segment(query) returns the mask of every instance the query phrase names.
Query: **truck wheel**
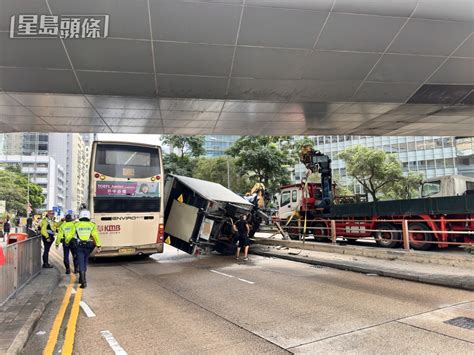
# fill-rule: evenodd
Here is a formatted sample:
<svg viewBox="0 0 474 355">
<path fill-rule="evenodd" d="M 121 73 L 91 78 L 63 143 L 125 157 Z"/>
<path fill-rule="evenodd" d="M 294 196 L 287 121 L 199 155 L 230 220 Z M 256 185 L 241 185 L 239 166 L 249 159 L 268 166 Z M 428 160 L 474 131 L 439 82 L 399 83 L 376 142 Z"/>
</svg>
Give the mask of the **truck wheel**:
<svg viewBox="0 0 474 355">
<path fill-rule="evenodd" d="M 344 238 L 344 242 L 347 244 L 351 245 L 355 245 L 357 244 L 357 240 L 359 239 L 351 238 Z"/>
<path fill-rule="evenodd" d="M 226 255 L 230 255 L 235 254 L 236 246 L 230 243 L 221 242 L 217 242 L 215 246 L 215 251 L 216 251 L 221 254 Z"/>
<path fill-rule="evenodd" d="M 312 231 L 314 236 L 314 240 L 317 242 L 329 242 L 330 240 L 327 225 L 323 223 L 316 223 L 311 227 L 311 231 Z"/>
<path fill-rule="evenodd" d="M 299 230 L 297 222 L 295 222 L 291 221 L 288 225 L 287 228 L 287 232 L 291 240 L 299 240 Z"/>
<path fill-rule="evenodd" d="M 430 231 L 430 228 L 423 223 L 413 223 L 415 224 L 410 224 L 408 229 L 410 230 L 409 237 L 410 245 L 413 249 L 418 250 L 425 250 L 423 251 L 430 250 L 434 244 L 426 243 L 433 240 L 432 233 L 426 233 L 426 231 Z"/>
<path fill-rule="evenodd" d="M 384 231 L 374 233 L 374 237 L 378 246 L 386 248 L 395 248 L 400 245 L 401 235 L 397 230 L 395 226 L 389 223 L 381 223 L 376 225 L 376 229 Z"/>
</svg>

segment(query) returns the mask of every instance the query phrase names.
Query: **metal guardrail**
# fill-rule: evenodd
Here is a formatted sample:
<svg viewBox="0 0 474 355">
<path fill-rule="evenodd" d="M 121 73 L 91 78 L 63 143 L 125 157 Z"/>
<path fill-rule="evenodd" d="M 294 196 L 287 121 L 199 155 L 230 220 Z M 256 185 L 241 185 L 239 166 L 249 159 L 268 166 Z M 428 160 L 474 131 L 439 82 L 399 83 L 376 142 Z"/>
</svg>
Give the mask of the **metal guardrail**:
<svg viewBox="0 0 474 355">
<path fill-rule="evenodd" d="M 3 247 L 3 252 L 5 259 L 5 263 L 0 266 L 0 305 L 2 305 L 26 284 L 41 271 L 41 237 L 37 236 L 35 237 L 26 239 Z"/>
<path fill-rule="evenodd" d="M 313 221 L 324 225 L 320 219 L 306 221 L 306 227 L 300 219 L 298 225 L 288 225 L 287 220 L 276 220 L 275 218 L 274 222 L 281 222 L 283 230 L 288 234 L 290 228 L 297 231 L 299 240 L 305 242 L 307 236 L 314 236 L 313 232 L 316 230 L 322 233 L 316 236 L 322 240 L 326 239 L 334 244 L 340 235 L 347 240 L 369 239 L 376 240 L 373 236 L 359 236 L 355 235 L 349 236 L 345 235 L 345 227 L 339 224 L 357 227 L 359 222 L 361 227 L 369 221 L 365 220 L 332 220 L 326 221 L 328 225 L 327 227 L 321 225 L 315 226 L 310 225 Z M 391 229 L 389 230 L 364 228 L 364 232 L 381 233 L 391 233 L 395 232 L 399 234 L 400 239 L 390 239 L 394 242 L 400 242 L 404 250 L 410 250 L 410 242 L 420 242 L 424 244 L 438 245 L 445 244 L 443 245 L 466 246 L 470 247 L 474 244 L 471 242 L 432 240 L 412 240 L 413 234 L 439 234 L 469 236 L 474 235 L 474 230 L 463 230 L 445 231 L 437 229 L 435 230 L 410 230 L 410 223 L 423 223 L 423 220 L 394 219 L 390 220 L 377 220 L 377 223 L 382 222 L 387 222 L 400 224 L 400 229 Z M 472 223 L 472 218 L 465 218 L 461 219 L 430 219 L 434 222 L 455 222 Z"/>
</svg>

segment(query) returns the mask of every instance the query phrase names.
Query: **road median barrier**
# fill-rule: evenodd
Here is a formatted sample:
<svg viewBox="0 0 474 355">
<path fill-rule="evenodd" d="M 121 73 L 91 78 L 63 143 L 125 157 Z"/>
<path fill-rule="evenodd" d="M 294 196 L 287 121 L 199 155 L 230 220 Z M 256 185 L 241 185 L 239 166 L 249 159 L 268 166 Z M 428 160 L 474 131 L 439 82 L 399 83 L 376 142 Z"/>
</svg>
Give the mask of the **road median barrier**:
<svg viewBox="0 0 474 355">
<path fill-rule="evenodd" d="M 371 258 L 389 260 L 397 260 L 415 263 L 440 265 L 463 268 L 474 269 L 474 254 L 462 253 L 449 254 L 449 252 L 441 250 L 429 252 L 425 251 L 413 251 L 415 250 L 406 251 L 402 249 L 387 249 L 376 247 L 372 247 L 345 245 L 341 245 L 325 243 L 321 243 L 310 241 L 298 241 L 270 239 L 258 237 L 254 239 L 255 245 L 260 245 L 291 248 L 328 253 L 367 257 Z"/>
<path fill-rule="evenodd" d="M 257 244 L 252 247 L 250 253 L 257 255 L 282 259 L 314 265 L 361 273 L 371 276 L 376 275 L 388 277 L 455 288 L 474 290 L 474 277 L 472 271 L 461 268 L 446 267 L 443 265 L 431 265 L 398 260 L 393 260 L 389 262 L 385 260 L 361 256 L 357 257 L 350 255 L 320 252 L 312 250 L 298 249 L 293 246 L 288 249 L 281 248 L 278 251 L 275 246 Z"/>
</svg>

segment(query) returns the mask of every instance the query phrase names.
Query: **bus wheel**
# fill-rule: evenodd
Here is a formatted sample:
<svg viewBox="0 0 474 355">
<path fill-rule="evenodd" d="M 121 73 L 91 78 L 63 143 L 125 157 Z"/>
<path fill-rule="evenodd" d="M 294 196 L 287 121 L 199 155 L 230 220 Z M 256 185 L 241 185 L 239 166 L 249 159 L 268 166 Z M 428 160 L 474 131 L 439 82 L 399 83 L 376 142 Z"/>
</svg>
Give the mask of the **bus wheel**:
<svg viewBox="0 0 474 355">
<path fill-rule="evenodd" d="M 317 242 L 329 242 L 330 240 L 328 231 L 327 226 L 325 223 L 315 223 L 311 228 L 314 236 L 314 240 Z"/>
<path fill-rule="evenodd" d="M 393 224 L 387 223 L 381 223 L 376 225 L 376 229 L 383 230 L 379 232 L 375 232 L 375 239 L 378 246 L 386 248 L 395 248 L 399 246 L 401 238 L 401 234 Z"/>
<path fill-rule="evenodd" d="M 425 242 L 431 242 L 433 239 L 431 233 L 426 233 L 426 231 L 430 231 L 429 227 L 422 223 L 415 223 L 409 225 L 409 237 L 410 245 L 413 249 L 418 250 L 424 250 L 424 251 L 432 249 L 433 244 Z"/>
</svg>

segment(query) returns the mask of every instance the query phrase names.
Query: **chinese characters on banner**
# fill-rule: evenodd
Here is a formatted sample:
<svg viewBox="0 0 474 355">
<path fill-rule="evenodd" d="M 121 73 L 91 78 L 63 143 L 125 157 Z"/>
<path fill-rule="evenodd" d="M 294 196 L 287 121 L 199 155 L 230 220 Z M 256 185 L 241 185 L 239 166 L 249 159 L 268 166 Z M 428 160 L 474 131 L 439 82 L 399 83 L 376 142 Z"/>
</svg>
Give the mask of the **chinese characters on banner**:
<svg viewBox="0 0 474 355">
<path fill-rule="evenodd" d="M 96 196 L 119 197 L 160 197 L 159 183 L 153 183 L 149 182 L 145 183 L 129 182 L 108 182 L 98 181 L 96 184 Z"/>
<path fill-rule="evenodd" d="M 109 15 L 83 15 L 79 16 L 69 15 L 13 15 L 10 21 L 10 38 L 51 38 L 74 39 L 90 39 L 106 38 L 108 35 L 109 19 Z"/>
</svg>

